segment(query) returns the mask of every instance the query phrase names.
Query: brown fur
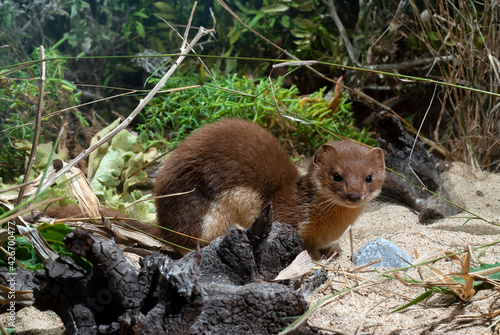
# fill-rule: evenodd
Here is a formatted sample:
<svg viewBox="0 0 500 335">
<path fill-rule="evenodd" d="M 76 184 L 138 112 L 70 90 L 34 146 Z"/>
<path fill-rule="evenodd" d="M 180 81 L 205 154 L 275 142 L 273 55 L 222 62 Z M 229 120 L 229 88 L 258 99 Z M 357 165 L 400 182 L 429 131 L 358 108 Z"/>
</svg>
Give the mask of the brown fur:
<svg viewBox="0 0 500 335">
<path fill-rule="evenodd" d="M 302 178 L 277 140 L 266 130 L 251 122 L 234 119 L 226 119 L 202 127 L 187 138 L 170 156 L 155 182 L 154 195 L 159 196 L 194 190 L 188 194 L 156 199 L 158 225 L 192 236 L 209 240 L 226 233 L 230 226 L 248 227 L 268 202 L 272 202 L 276 220 L 293 225 L 303 237 L 305 249 L 315 255 L 319 252 L 327 252 L 329 244 L 340 237 L 355 220 L 369 201 L 379 194 L 385 177 L 384 157 L 381 149 L 369 149 L 357 144 L 345 141 L 324 144 L 316 153 L 306 175 Z M 200 241 L 158 228 L 153 228 L 155 234 L 171 242 L 194 249 Z M 334 174 L 339 176 L 342 181 L 334 181 Z M 371 183 L 365 180 L 371 175 Z"/>
</svg>

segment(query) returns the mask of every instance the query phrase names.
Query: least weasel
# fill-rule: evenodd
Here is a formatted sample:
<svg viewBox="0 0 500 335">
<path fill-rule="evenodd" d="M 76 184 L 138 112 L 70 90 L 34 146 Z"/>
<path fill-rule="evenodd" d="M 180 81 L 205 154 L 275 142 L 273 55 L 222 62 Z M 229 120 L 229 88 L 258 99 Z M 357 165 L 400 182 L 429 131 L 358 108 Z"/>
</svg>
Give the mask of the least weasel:
<svg viewBox="0 0 500 335">
<path fill-rule="evenodd" d="M 236 119 L 225 119 L 218 122 L 206 125 L 193 133 L 173 151 L 155 182 L 154 195 L 159 196 L 191 191 L 187 194 L 156 199 L 157 217 L 158 224 L 171 230 L 209 241 L 226 234 L 229 228 L 233 226 L 248 228 L 253 222 L 267 203 L 272 202 L 275 220 L 294 226 L 303 238 L 305 248 L 315 258 L 331 253 L 330 244 L 340 238 L 355 221 L 368 203 L 379 194 L 385 179 L 384 152 L 379 148 L 372 149 L 347 141 L 341 141 L 323 144 L 314 155 L 306 175 L 301 176 L 275 137 L 268 131 L 252 122 Z M 193 249 L 201 241 L 157 228 L 156 234 L 171 242 Z"/>
</svg>

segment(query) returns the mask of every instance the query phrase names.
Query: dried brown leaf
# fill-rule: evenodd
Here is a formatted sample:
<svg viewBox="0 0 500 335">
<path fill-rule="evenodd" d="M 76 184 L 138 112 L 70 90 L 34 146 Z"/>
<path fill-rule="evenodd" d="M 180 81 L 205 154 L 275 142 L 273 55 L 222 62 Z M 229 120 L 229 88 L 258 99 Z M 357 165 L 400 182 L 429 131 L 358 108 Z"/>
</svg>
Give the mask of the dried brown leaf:
<svg viewBox="0 0 500 335">
<path fill-rule="evenodd" d="M 278 281 L 295 278 L 299 277 L 308 272 L 312 269 L 313 264 L 310 256 L 307 251 L 304 251 L 299 254 L 291 264 L 280 272 L 276 278 L 272 281 Z"/>
</svg>

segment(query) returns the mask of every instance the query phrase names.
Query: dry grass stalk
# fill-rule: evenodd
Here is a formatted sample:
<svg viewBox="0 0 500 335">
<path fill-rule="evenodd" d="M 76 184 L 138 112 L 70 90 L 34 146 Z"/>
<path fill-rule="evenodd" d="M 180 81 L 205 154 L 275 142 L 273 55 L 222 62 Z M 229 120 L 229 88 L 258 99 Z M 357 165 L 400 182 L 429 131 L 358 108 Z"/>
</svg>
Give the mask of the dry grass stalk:
<svg viewBox="0 0 500 335">
<path fill-rule="evenodd" d="M 50 247 L 40 234 L 36 228 L 31 228 L 30 225 L 20 216 L 42 205 L 65 199 L 67 197 L 59 197 L 61 198 L 48 199 L 35 203 L 33 203 L 29 206 L 6 217 L 0 220 L 0 224 L 13 220 L 16 220 L 16 226 L 19 232 L 34 248 L 37 254 L 44 260 L 49 259 L 55 260 L 58 256 L 56 252 Z M 0 205 L 10 211 L 14 208 L 11 204 L 0 201 Z M 5 230 L 2 234 L 8 234 Z"/>
<path fill-rule="evenodd" d="M 80 208 L 85 215 L 91 218 L 100 219 L 106 226 L 106 222 L 102 213 L 100 203 L 97 197 L 91 187 L 88 181 L 79 168 L 72 166 L 65 174 L 72 192 L 76 198 L 78 202 Z M 65 162 L 61 162 L 63 166 L 69 165 Z M 109 225 L 109 220 L 107 222 Z"/>
<path fill-rule="evenodd" d="M 473 287 L 474 280 L 488 283 L 496 287 L 500 287 L 500 282 L 485 276 L 500 272 L 500 266 L 485 270 L 474 272 L 470 272 L 470 263 L 471 255 L 469 252 L 465 252 L 463 257 L 461 258 L 450 252 L 443 252 L 451 259 L 459 263 L 461 268 L 461 272 L 455 273 L 445 273 L 433 265 L 424 264 L 419 267 L 419 273 L 422 281 L 418 283 L 410 283 L 401 277 L 398 273 L 394 273 L 394 276 L 402 283 L 406 286 L 424 287 L 428 288 L 441 287 L 445 287 L 449 289 L 464 301 L 470 300 L 476 292 Z M 425 272 L 430 273 L 434 276 L 424 280 L 425 275 L 422 274 L 421 269 L 425 269 Z M 463 284 L 455 280 L 456 277 L 462 277 L 466 283 Z"/>
<path fill-rule="evenodd" d="M 37 190 L 39 186 L 42 181 L 43 175 L 41 174 L 34 180 L 24 185 L 28 187 L 26 187 L 22 198 L 33 198 L 36 194 Z M 18 195 L 10 195 L 6 194 L 4 195 L 0 194 L 0 201 L 2 201 L 10 203 L 18 198 Z M 52 164 L 51 164 L 48 169 L 47 173 L 46 178 L 53 176 L 55 174 L 55 170 Z M 19 184 L 18 186 L 12 187 L 8 189 L 2 190 L 2 192 L 6 192 L 14 189 L 19 188 Z"/>
<path fill-rule="evenodd" d="M 160 90 L 173 73 L 183 61 L 188 54 L 202 37 L 215 31 L 212 29 L 205 29 L 204 27 L 200 27 L 198 32 L 189 44 L 185 40 L 181 48 L 181 55 L 171 66 L 168 71 L 148 94 L 122 123 L 105 136 L 99 140 L 90 147 L 82 152 L 75 158 L 59 171 L 53 177 L 48 179 L 47 183 L 42 188 L 39 192 L 42 192 L 52 185 L 55 181 L 81 160 L 85 158 L 102 145 L 112 138 L 123 129 L 130 125 L 132 121 L 143 109 L 146 105 Z M 188 24 L 186 31 L 191 28 Z M 194 12 L 195 5 L 193 9 Z"/>
<path fill-rule="evenodd" d="M 92 234 L 107 238 L 115 238 L 115 241 L 125 246 L 125 250 L 133 252 L 139 255 L 145 256 L 153 251 L 164 250 L 170 250 L 167 245 L 161 242 L 154 236 L 149 235 L 141 230 L 118 225 L 112 225 L 112 230 L 111 230 L 104 226 L 93 223 L 89 223 L 89 218 L 69 218 L 65 219 L 58 219 L 53 222 L 57 223 L 64 222 L 69 227 L 84 229 Z M 113 219 L 120 220 L 124 218 L 105 217 L 105 219 L 111 220 Z M 129 222 L 131 219 L 127 219 Z"/>
<path fill-rule="evenodd" d="M 500 315 L 500 310 L 495 310 L 494 312 L 476 315 L 463 315 L 455 316 L 456 318 L 463 319 L 490 319 Z"/>
<path fill-rule="evenodd" d="M 80 169 L 73 166 L 65 174 L 71 190 L 77 201 L 82 212 L 85 217 L 81 218 L 68 218 L 56 220 L 58 222 L 67 222 L 71 221 L 82 222 L 80 221 L 92 223 L 84 226 L 97 234 L 108 238 L 114 237 L 117 242 L 125 245 L 134 247 L 139 246 L 151 250 L 158 250 L 162 248 L 163 244 L 158 241 L 157 238 L 146 233 L 137 228 L 126 224 L 122 220 L 130 221 L 135 219 L 116 217 L 106 217 L 103 213 L 102 208 L 98 199 L 85 176 Z M 112 224 L 111 220 L 116 220 L 121 221 L 123 225 Z M 69 164 L 61 161 L 63 167 Z M 105 229 L 100 229 L 99 225 L 103 225 Z M 82 223 L 77 225 L 82 228 Z M 96 225 L 95 229 L 91 225 Z"/>
<path fill-rule="evenodd" d="M 392 312 L 398 311 L 419 303 L 425 299 L 430 298 L 425 293 L 416 298 L 412 298 L 406 295 L 398 293 L 394 288 L 394 277 L 405 286 L 418 288 L 419 287 L 432 289 L 425 291 L 429 293 L 442 292 L 444 288 L 449 289 L 464 301 L 470 300 L 475 295 L 474 281 L 482 281 L 500 287 L 500 281 L 485 277 L 494 273 L 500 272 L 500 266 L 495 268 L 475 272 L 471 272 L 470 264 L 472 256 L 469 252 L 465 251 L 459 254 L 448 251 L 439 250 L 428 253 L 422 257 L 415 255 L 416 259 L 413 263 L 421 277 L 419 281 L 408 276 L 406 279 L 397 271 L 409 269 L 409 267 L 381 272 L 367 276 L 340 269 L 337 265 L 324 268 L 338 277 L 343 277 L 344 280 L 334 280 L 334 276 L 330 276 L 328 282 L 322 286 L 324 290 L 331 290 L 331 284 L 336 281 L 346 288 L 320 300 L 308 311 L 291 326 L 281 333 L 284 334 L 294 330 L 316 311 L 349 292 L 357 292 L 361 289 L 366 289 L 372 292 L 377 292 L 385 297 L 396 296 L 410 302 L 408 304 Z M 444 258 L 449 258 L 460 267 L 460 271 L 446 273 L 435 266 L 429 265 Z M 469 318 L 489 318 L 499 315 L 497 310 L 487 314 L 470 316 Z M 456 277 L 463 278 L 465 283 L 457 282 Z M 354 285 L 346 278 L 357 280 Z M 383 283 L 387 284 L 390 288 L 384 287 Z M 328 294 L 324 291 L 323 294 Z"/>
<path fill-rule="evenodd" d="M 38 108 L 36 116 L 34 137 L 31 150 L 29 159 L 25 174 L 23 178 L 22 184 L 27 183 L 29 178 L 30 172 L 34 163 L 36 151 L 38 145 L 38 141 L 40 133 L 41 125 L 43 102 L 43 98 L 45 90 L 46 68 L 46 62 L 42 60 L 41 65 L 41 79 L 39 95 L 38 104 Z M 23 199 L 26 186 L 22 186 L 18 194 L 15 204 L 16 207 L 21 203 Z M 45 58 L 44 47 L 40 46 L 39 50 L 40 52 L 40 56 L 43 60 Z"/>
<path fill-rule="evenodd" d="M 101 145 L 105 143 L 123 129 L 128 126 L 131 122 L 164 85 L 165 83 L 197 43 L 201 37 L 202 37 L 215 31 L 212 29 L 207 30 L 201 26 L 198 32 L 189 44 L 185 39 L 181 48 L 181 55 L 174 63 L 169 70 L 158 83 L 140 103 L 130 115 L 116 128 L 84 151 L 69 163 L 64 165 L 62 169 L 45 177 L 42 184 L 37 188 L 37 191 L 30 194 L 33 197 L 45 191 L 50 187 L 64 174 L 65 174 L 81 160 L 97 149 Z M 5 222 L 15 219 L 18 230 L 33 246 L 42 259 L 50 258 L 54 260 L 59 257 L 50 247 L 35 228 L 30 228 L 28 223 L 24 221 L 20 215 L 35 208 L 35 206 L 39 206 L 46 203 L 56 201 L 62 199 L 49 199 L 38 203 L 20 211 L 16 209 L 15 213 L 0 221 Z M 76 184 L 79 189 L 75 193 L 81 195 L 80 204 L 86 204 L 81 207 L 83 211 L 93 217 L 100 217 L 99 206 L 97 199 L 88 200 L 85 194 L 93 194 L 89 197 L 96 196 L 89 190 L 91 186 L 85 186 L 86 181 Z M 24 182 L 16 199 L 16 203 L 20 203 L 25 196 L 25 188 L 28 184 Z M 34 140 L 32 154 L 29 161 L 29 167 L 33 163 L 37 140 Z M 190 23 L 196 7 L 196 1 L 186 30 L 186 37 L 191 27 Z M 8 211 L 13 210 L 13 206 L 6 202 L 6 207 Z M 40 119 L 37 117 L 37 134 L 39 130 Z M 39 114 L 41 114 L 42 99 L 39 102 Z M 43 96 L 43 88 L 40 93 L 40 100 Z M 25 180 L 29 174 L 29 168 L 25 177 Z M 41 54 L 43 59 L 43 48 L 41 48 Z M 42 76 L 44 79 L 44 72 Z"/>
<path fill-rule="evenodd" d="M 18 304 L 22 306 L 31 306 L 34 304 L 33 291 L 31 290 L 15 290 L 15 296 L 14 301 Z M 2 304 L 9 305 L 12 300 L 9 296 L 13 293 L 10 288 L 0 284 L 0 303 Z"/>
<path fill-rule="evenodd" d="M 462 85 L 494 93 L 500 93 L 500 63 L 497 57 L 500 53 L 500 12 L 496 3 L 491 1 L 483 1 L 482 6 L 471 0 L 455 2 L 448 0 L 437 1 L 435 8 L 426 8 L 433 15 L 428 24 L 418 15 L 420 33 L 415 33 L 435 58 L 446 56 L 451 57 L 449 61 L 436 63 L 442 77 L 453 84 Z M 435 141 L 444 143 L 450 152 L 448 158 L 463 161 L 471 165 L 496 171 L 500 170 L 500 100 L 498 96 L 480 93 L 448 86 L 443 89 L 442 107 L 434 134 Z M 443 134 L 439 132 L 443 122 L 449 122 Z"/>
</svg>

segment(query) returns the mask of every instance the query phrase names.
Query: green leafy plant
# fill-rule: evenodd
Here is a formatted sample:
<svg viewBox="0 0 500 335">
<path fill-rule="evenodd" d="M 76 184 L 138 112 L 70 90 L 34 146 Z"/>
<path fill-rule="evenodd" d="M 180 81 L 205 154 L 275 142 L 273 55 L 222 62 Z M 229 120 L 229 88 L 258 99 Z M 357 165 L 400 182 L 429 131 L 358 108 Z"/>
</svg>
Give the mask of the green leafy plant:
<svg viewBox="0 0 500 335">
<path fill-rule="evenodd" d="M 89 164 L 87 176 L 94 193 L 99 199 L 102 205 L 116 209 L 133 217 L 145 220 L 149 219 L 154 220 L 154 216 L 150 213 L 154 212 L 153 202 L 139 202 L 125 211 L 125 208 L 132 203 L 141 200 L 149 198 L 149 195 L 143 195 L 138 188 L 146 183 L 147 176 L 145 172 L 141 170 L 144 165 L 153 160 L 156 153 L 154 149 L 147 152 L 138 140 L 137 135 L 126 130 L 123 130 L 109 142 L 103 145 L 97 150 L 92 153 L 89 158 Z M 121 120 L 117 120 L 96 134 L 92 140 L 93 144 L 119 125 Z"/>
<path fill-rule="evenodd" d="M 2 147 L 2 160 L 0 160 L 0 177 L 6 181 L 12 180 L 24 171 L 25 155 L 29 151 L 33 137 L 33 122 L 38 106 L 39 82 L 31 76 L 40 76 L 40 65 L 36 64 L 28 67 L 29 71 L 20 70 L 10 74 L 8 78 L 0 75 L 0 122 L 0 147 Z M 64 78 L 64 74 L 67 69 L 65 65 L 65 60 L 61 58 L 61 54 L 54 48 L 50 48 L 45 52 L 47 58 L 58 58 L 47 62 L 46 69 L 46 79 L 43 109 L 43 117 L 47 116 L 56 111 L 79 104 L 80 93 L 76 91 L 76 86 Z M 42 128 L 41 142 L 54 140 L 59 124 L 58 120 L 53 119 Z M 32 60 L 40 59 L 39 52 L 35 51 L 32 56 Z M 42 120 L 47 123 L 47 117 Z"/>
<path fill-rule="evenodd" d="M 75 57 L 90 56 L 100 56 L 98 59 L 83 58 L 70 63 L 73 81 L 101 84 L 106 81 L 115 83 L 137 69 L 130 61 L 106 56 L 125 55 L 135 55 L 149 48 L 162 53 L 168 52 L 167 41 L 159 28 L 166 25 L 153 15 L 159 10 L 155 7 L 156 0 L 131 1 L 127 0 L 114 1 L 106 0 L 89 1 L 79 0 L 56 0 L 50 5 L 37 1 L 30 0 L 22 3 L 11 1 L 5 1 L 0 4 L 0 29 L 11 45 L 11 51 L 0 54 L 0 67 L 21 59 L 28 60 L 33 47 L 43 45 L 48 48 L 57 44 L 61 53 Z M 24 13 L 30 13 L 29 17 Z"/>
<path fill-rule="evenodd" d="M 271 130 L 282 139 L 285 145 L 290 152 L 313 153 L 319 145 L 340 135 L 371 144 L 375 143 L 366 130 L 359 130 L 354 127 L 349 104 L 346 97 L 341 98 L 337 109 L 333 111 L 330 108 L 331 101 L 325 98 L 323 89 L 305 98 L 301 98 L 296 87 L 283 88 L 280 81 L 271 85 L 268 79 L 251 79 L 235 75 L 230 77 L 217 77 L 217 85 L 211 81 L 197 88 L 164 94 L 153 99 L 151 105 L 145 109 L 143 121 L 137 125 L 141 139 L 149 145 L 166 144 L 173 148 L 191 132 L 204 124 L 213 122 L 224 117 L 236 117 L 254 121 Z M 170 79 L 165 88 L 177 88 L 198 84 L 192 77 L 179 76 Z"/>
<path fill-rule="evenodd" d="M 86 260 L 67 251 L 66 247 L 63 242 L 63 238 L 70 232 L 73 230 L 62 223 L 51 225 L 47 223 L 40 226 L 38 229 L 41 235 L 50 246 L 54 250 L 60 255 L 64 255 L 72 257 L 78 265 L 82 266 L 89 274 L 92 269 L 92 265 Z M 32 271 L 43 269 L 43 261 L 36 253 L 33 247 L 25 238 L 20 235 L 16 235 L 14 242 L 16 246 L 15 249 L 15 259 L 24 267 Z M 13 264 L 8 264 L 8 258 L 3 253 L 0 259 L 0 267 L 6 267 Z M 4 239 L 0 243 L 6 250 L 7 239 Z"/>
</svg>

